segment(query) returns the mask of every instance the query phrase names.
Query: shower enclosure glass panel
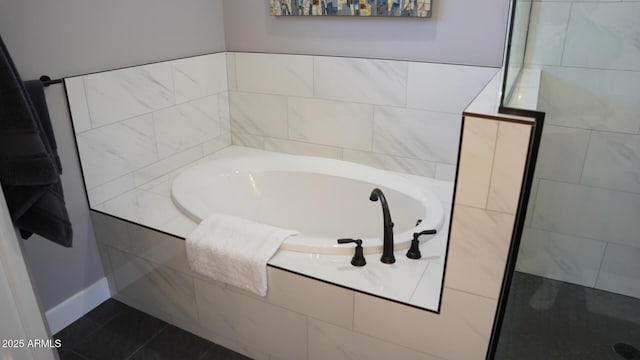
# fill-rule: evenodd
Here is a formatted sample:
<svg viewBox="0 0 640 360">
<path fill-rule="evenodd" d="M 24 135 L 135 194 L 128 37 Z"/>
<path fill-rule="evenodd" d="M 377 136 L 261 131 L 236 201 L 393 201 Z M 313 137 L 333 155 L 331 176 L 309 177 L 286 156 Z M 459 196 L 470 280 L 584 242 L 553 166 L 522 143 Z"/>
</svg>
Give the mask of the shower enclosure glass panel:
<svg viewBox="0 0 640 360">
<path fill-rule="evenodd" d="M 640 294 L 640 142 L 640 49 L 637 44 L 640 27 L 640 2 L 582 2 L 563 1 L 559 2 L 533 2 L 523 68 L 539 74 L 535 98 L 535 109 L 547 113 L 529 206 L 497 352 L 497 359 L 581 359 L 586 358 L 609 359 L 640 359 Z"/>
</svg>

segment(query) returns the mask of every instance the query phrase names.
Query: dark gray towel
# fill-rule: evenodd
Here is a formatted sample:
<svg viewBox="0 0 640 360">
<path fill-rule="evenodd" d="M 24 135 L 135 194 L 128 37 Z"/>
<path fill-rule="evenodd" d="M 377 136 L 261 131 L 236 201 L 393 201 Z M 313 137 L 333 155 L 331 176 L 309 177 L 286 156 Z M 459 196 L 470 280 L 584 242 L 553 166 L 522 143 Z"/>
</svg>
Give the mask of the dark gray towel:
<svg viewBox="0 0 640 360">
<path fill-rule="evenodd" d="M 0 179 L 14 224 L 20 229 L 22 236 L 26 238 L 35 233 L 66 247 L 70 247 L 72 243 L 72 230 L 64 201 L 60 179 L 61 169 L 42 85 L 30 82 L 28 86 L 33 96 L 32 100 L 23 83 L 0 36 Z"/>
</svg>

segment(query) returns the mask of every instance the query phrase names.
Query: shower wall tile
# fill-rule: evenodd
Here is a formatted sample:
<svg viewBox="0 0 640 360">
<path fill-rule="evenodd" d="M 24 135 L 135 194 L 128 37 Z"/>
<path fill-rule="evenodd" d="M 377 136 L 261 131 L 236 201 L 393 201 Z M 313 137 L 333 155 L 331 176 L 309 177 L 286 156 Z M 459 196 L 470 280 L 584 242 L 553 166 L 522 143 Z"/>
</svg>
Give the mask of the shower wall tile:
<svg viewBox="0 0 640 360">
<path fill-rule="evenodd" d="M 159 158 L 163 159 L 176 153 L 187 149 L 216 137 L 221 133 L 220 126 L 218 119 L 218 100 L 217 96 L 211 96 L 179 105 L 153 113 L 154 127 Z"/>
<path fill-rule="evenodd" d="M 549 278 L 594 288 L 607 243 L 600 241 L 529 228 L 524 230 L 519 251 L 518 260 L 516 264 L 516 270 Z"/>
<path fill-rule="evenodd" d="M 640 135 L 632 135 L 601 132 L 593 132 L 587 153 L 581 183 L 611 189 L 640 193 Z"/>
<path fill-rule="evenodd" d="M 315 56 L 314 61 L 314 93 L 315 97 L 334 100 L 381 105 L 406 106 L 407 68 L 408 62 L 398 61 L 337 57 Z"/>
<path fill-rule="evenodd" d="M 96 127 L 149 113 L 175 104 L 172 74 L 170 63 L 160 63 L 99 73 L 84 76 L 85 86 L 89 110 L 91 117 L 92 127 Z"/>
<path fill-rule="evenodd" d="M 230 92 L 231 124 L 232 133 L 238 132 L 256 135 L 276 137 L 283 138 L 287 138 L 287 98 L 283 96 L 234 92 Z"/>
<path fill-rule="evenodd" d="M 225 288 L 220 287 L 196 278 L 195 282 L 198 310 L 203 326 L 226 337 L 239 341 L 249 346 L 284 359 L 302 359 L 307 357 L 306 327 L 307 319 L 302 315 Z"/>
<path fill-rule="evenodd" d="M 224 52 L 218 53 L 186 58 L 175 60 L 170 62 L 172 70 L 175 89 L 175 98 L 177 104 L 227 91 L 227 81 L 226 56 Z"/>
<path fill-rule="evenodd" d="M 553 125 L 636 134 L 640 128 L 640 117 L 636 114 L 640 113 L 640 72 L 631 72 L 555 67 L 544 67 L 542 74 L 539 102 L 539 109 L 547 114 L 545 121 L 545 125 Z"/>
<path fill-rule="evenodd" d="M 151 114 L 139 117 L 94 129 L 82 133 L 77 136 L 78 146 L 87 188 L 93 188 L 152 163 L 158 159 L 155 143 Z"/>
<path fill-rule="evenodd" d="M 498 130 L 498 121 L 476 118 L 467 116 L 464 123 L 463 140 L 460 157 L 458 184 L 458 189 L 456 193 L 456 203 L 482 208 L 486 207 L 489 190 Z"/>
<path fill-rule="evenodd" d="M 543 130 L 543 134 L 539 151 L 536 169 L 536 177 L 552 180 L 574 183 L 579 183 L 589 142 L 591 131 L 580 129 L 550 125 L 546 125 Z"/>
<path fill-rule="evenodd" d="M 341 327 L 347 329 L 353 329 L 354 297 L 354 291 L 335 286 L 268 266 L 268 274 L 269 288 L 266 300 L 270 303 Z"/>
<path fill-rule="evenodd" d="M 345 149 L 343 153 L 343 159 L 347 161 L 353 162 L 397 172 L 405 173 L 433 178 L 436 176 L 436 163 L 429 161 L 405 158 L 392 156 L 370 152 Z"/>
<path fill-rule="evenodd" d="M 523 145 L 529 143 L 531 132 L 531 126 L 526 124 L 521 124 L 505 122 L 500 122 L 498 129 L 497 140 L 487 204 L 487 209 L 512 214 L 516 213 L 519 202 L 525 166 L 527 160 L 528 150 L 528 146 Z"/>
<path fill-rule="evenodd" d="M 498 299 L 508 253 L 511 241 L 511 235 L 515 219 L 514 215 L 506 214 L 463 206 L 457 204 L 454 209 L 453 218 L 454 226 L 452 226 L 449 247 L 449 256 L 447 260 L 447 272 L 444 286 L 493 299 Z M 473 268 L 473 272 L 468 271 Z"/>
<path fill-rule="evenodd" d="M 83 132 L 91 128 L 91 121 L 85 93 L 84 81 L 82 77 L 65 78 L 64 82 L 69 102 L 70 113 L 73 114 L 73 126 L 76 134 Z"/>
<path fill-rule="evenodd" d="M 309 319 L 308 330 L 309 354 L 309 360 L 352 360 L 350 359 L 373 360 L 399 359 L 408 360 L 441 360 L 441 358 L 413 350 L 406 347 L 387 342 L 376 338 L 354 332 L 313 319 Z"/>
<path fill-rule="evenodd" d="M 316 156 L 337 159 L 342 159 L 343 150 L 341 148 L 329 146 L 314 144 L 304 142 L 288 140 L 272 138 L 264 138 L 264 150 L 300 155 Z"/>
<path fill-rule="evenodd" d="M 613 244 L 608 244 L 598 279 L 596 283 L 596 288 L 629 296 L 640 298 L 640 262 L 637 261 L 640 259 L 640 248 L 636 247 L 630 247 Z"/>
<path fill-rule="evenodd" d="M 121 177 L 103 184 L 87 190 L 90 205 L 93 206 L 100 204 L 130 190 L 135 188 L 134 174 L 132 172 Z"/>
<path fill-rule="evenodd" d="M 525 63 L 532 64 L 561 65 L 561 63 L 567 26 L 572 3 L 538 2 L 533 2 L 532 4 L 529 34 L 527 41 L 527 47 Z"/>
<path fill-rule="evenodd" d="M 373 151 L 385 154 L 452 164 L 456 163 L 462 117 L 460 115 L 448 114 L 400 108 L 376 106 L 374 112 L 374 128 Z"/>
<path fill-rule="evenodd" d="M 537 193 L 539 185 L 540 179 L 536 178 L 534 173 L 534 178 L 532 184 L 529 197 L 528 202 L 527 210 L 525 218 L 525 227 L 531 227 L 535 204 L 537 197 Z"/>
<path fill-rule="evenodd" d="M 604 69 L 633 70 L 640 70 L 640 49 L 637 45 L 637 35 L 640 30 L 640 24 L 637 20 L 640 16 L 640 2 L 616 2 L 614 3 L 572 3 L 572 10 L 567 31 L 563 61 L 563 65 L 569 66 L 599 68 Z M 594 46 L 598 46 L 595 52 Z"/>
<path fill-rule="evenodd" d="M 534 228 L 621 244 L 639 247 L 638 236 L 640 232 L 640 224 L 637 220 L 640 213 L 640 194 L 635 194 L 579 185 L 540 180 L 532 224 Z"/>
<path fill-rule="evenodd" d="M 373 120 L 373 106 L 369 105 L 316 99 L 298 98 L 288 98 L 288 135 L 290 139 L 330 146 L 335 146 L 352 149 L 370 151 L 372 146 Z"/>
<path fill-rule="evenodd" d="M 445 359 L 458 360 L 484 359 L 486 354 L 487 346 L 491 333 L 497 301 L 451 289 L 443 288 L 443 306 L 440 314 L 436 314 L 394 303 L 356 292 L 354 327 L 357 332 L 366 335 L 381 339 Z M 460 346 L 461 339 L 465 346 Z"/>
<path fill-rule="evenodd" d="M 499 69 L 492 68 L 426 63 L 409 62 L 409 68 L 407 94 L 407 107 L 432 111 L 459 114 L 464 110 L 493 77 Z"/>
<path fill-rule="evenodd" d="M 152 311 L 166 313 L 175 318 L 194 323 L 198 323 L 198 317 L 193 279 L 189 276 L 164 266 L 159 266 L 143 259 L 115 249 L 109 249 L 109 253 L 119 294 L 124 296 L 144 305 L 145 311 Z"/>
<path fill-rule="evenodd" d="M 282 95 L 310 97 L 313 96 L 313 56 L 291 55 L 247 53 L 235 53 L 235 65 L 237 81 L 237 89 L 241 91 Z"/>
</svg>

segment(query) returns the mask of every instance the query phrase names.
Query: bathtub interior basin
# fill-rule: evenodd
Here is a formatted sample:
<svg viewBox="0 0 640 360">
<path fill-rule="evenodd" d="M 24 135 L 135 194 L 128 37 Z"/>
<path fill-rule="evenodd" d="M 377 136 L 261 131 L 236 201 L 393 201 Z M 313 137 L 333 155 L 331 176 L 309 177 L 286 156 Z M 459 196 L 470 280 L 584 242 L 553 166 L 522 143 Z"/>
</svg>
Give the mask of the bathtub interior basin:
<svg viewBox="0 0 640 360">
<path fill-rule="evenodd" d="M 381 203 L 368 200 L 372 189 L 380 188 L 386 196 L 394 226 L 395 249 L 408 248 L 413 233 L 427 229 L 440 229 L 443 223 L 444 211 L 440 200 L 427 189 L 396 173 L 338 160 L 273 153 L 266 153 L 261 155 L 243 156 L 210 160 L 187 170 L 174 179 L 171 191 L 173 201 L 183 213 L 198 222 L 215 212 L 227 214 L 270 225 L 300 231 L 299 235 L 288 238 L 282 245 L 280 249 L 323 254 L 353 254 L 352 246 L 338 245 L 336 239 L 341 238 L 362 238 L 365 253 L 381 252 L 383 228 Z M 416 226 L 418 218 L 423 221 Z"/>
</svg>

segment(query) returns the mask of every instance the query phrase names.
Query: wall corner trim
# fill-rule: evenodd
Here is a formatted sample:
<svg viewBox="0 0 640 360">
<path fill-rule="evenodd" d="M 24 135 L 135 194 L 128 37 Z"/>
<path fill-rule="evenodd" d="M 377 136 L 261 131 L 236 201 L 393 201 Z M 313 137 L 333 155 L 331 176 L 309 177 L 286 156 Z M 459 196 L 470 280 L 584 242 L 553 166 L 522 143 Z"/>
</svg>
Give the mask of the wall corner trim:
<svg viewBox="0 0 640 360">
<path fill-rule="evenodd" d="M 104 277 L 93 284 L 70 297 L 46 312 L 46 316 L 52 336 L 86 314 L 97 306 L 111 297 L 111 295 L 106 277 Z"/>
</svg>

